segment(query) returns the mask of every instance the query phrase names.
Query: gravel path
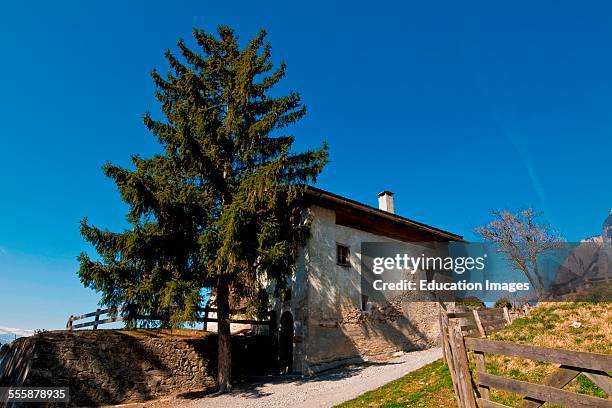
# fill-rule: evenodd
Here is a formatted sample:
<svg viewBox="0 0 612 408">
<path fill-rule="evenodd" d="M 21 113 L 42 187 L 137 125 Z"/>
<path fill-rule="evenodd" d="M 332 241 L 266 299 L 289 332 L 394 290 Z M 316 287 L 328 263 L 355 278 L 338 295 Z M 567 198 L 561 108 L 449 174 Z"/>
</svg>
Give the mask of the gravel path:
<svg viewBox="0 0 612 408">
<path fill-rule="evenodd" d="M 232 393 L 206 397 L 190 401 L 175 399 L 172 405 L 176 406 L 194 408 L 203 407 L 277 407 L 281 408 L 322 407 L 329 407 L 354 398 L 370 390 L 375 389 L 385 384 L 438 359 L 442 356 L 441 349 L 435 348 L 422 351 L 410 352 L 389 361 L 368 363 L 361 365 L 332 370 L 310 377 L 277 377 L 269 381 L 237 386 Z"/>
</svg>

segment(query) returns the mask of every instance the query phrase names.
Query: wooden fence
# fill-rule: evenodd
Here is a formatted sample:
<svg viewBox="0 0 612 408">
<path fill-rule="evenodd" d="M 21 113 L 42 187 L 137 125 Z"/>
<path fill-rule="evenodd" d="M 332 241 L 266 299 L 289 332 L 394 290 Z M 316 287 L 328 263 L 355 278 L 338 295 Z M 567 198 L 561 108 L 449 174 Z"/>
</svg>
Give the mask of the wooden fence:
<svg viewBox="0 0 612 408">
<path fill-rule="evenodd" d="M 504 307 L 505 308 L 500 308 L 473 310 L 465 312 L 451 313 L 447 313 L 447 317 L 452 320 L 457 320 L 465 337 L 466 336 L 479 336 L 483 337 L 502 328 L 511 323 L 510 315 L 508 309 Z"/>
<path fill-rule="evenodd" d="M 110 309 L 97 309 L 96 311 L 80 315 L 70 315 L 66 325 L 66 329 L 70 330 L 93 326 L 93 330 L 97 329 L 99 325 L 111 323 L 121 321 L 125 319 L 121 316 L 110 316 Z M 92 317 L 94 317 L 94 319 L 90 321 L 75 324 L 74 321 L 84 320 Z M 99 318 L 104 315 L 107 315 L 107 317 L 103 319 Z M 118 312 L 122 311 L 122 307 L 117 309 Z"/>
<path fill-rule="evenodd" d="M 506 406 L 490 400 L 490 389 L 494 388 L 511 392 L 524 396 L 520 408 L 536 408 L 547 402 L 578 408 L 589 407 L 601 407 L 612 408 L 612 400 L 599 398 L 575 393 L 561 389 L 581 373 L 585 375 L 611 397 L 612 393 L 612 381 L 607 373 L 612 371 L 612 356 L 594 353 L 580 352 L 495 341 L 485 338 L 487 324 L 481 321 L 484 331 L 478 327 L 478 319 L 485 311 L 473 313 L 476 328 L 480 336 L 472 336 L 473 329 L 459 320 L 469 318 L 466 314 L 440 313 L 440 320 L 444 357 L 448 365 L 458 406 L 462 408 L 502 408 Z M 540 384 L 535 384 L 495 375 L 486 372 L 485 353 L 516 357 L 558 364 L 558 368 Z M 476 380 L 471 376 L 468 351 L 472 351 L 475 360 Z"/>
<path fill-rule="evenodd" d="M 209 317 L 209 313 L 216 313 L 217 309 L 212 307 L 199 308 L 199 311 L 203 313 L 203 315 L 198 321 L 203 322 L 203 330 L 206 331 L 208 330 L 208 322 L 218 322 L 218 319 L 215 317 Z M 268 325 L 272 324 L 271 319 L 265 320 L 243 319 L 230 319 L 230 323 L 237 324 Z M 241 309 L 239 310 L 232 310 L 232 313 L 244 313 L 246 309 Z"/>
<path fill-rule="evenodd" d="M 88 327 L 92 326 L 92 330 L 97 330 L 98 326 L 101 325 L 126 320 L 121 315 L 111 316 L 110 309 L 97 309 L 96 311 L 80 315 L 71 315 L 67 320 L 66 329 L 70 330 Z M 203 314 L 196 320 L 203 323 L 203 330 L 207 332 L 209 322 L 218 322 L 217 317 L 209 317 L 209 313 L 216 313 L 218 309 L 211 307 L 201 307 L 197 311 Z M 237 324 L 267 325 L 271 325 L 271 320 L 237 319 L 230 319 L 230 323 Z M 138 315 L 136 320 L 159 320 L 156 316 Z M 93 317 L 93 320 L 80 323 L 74 323 L 77 321 L 88 319 Z M 230 311 L 233 313 L 243 313 L 244 309 Z M 117 313 L 121 312 L 124 308 L 118 308 Z"/>
</svg>

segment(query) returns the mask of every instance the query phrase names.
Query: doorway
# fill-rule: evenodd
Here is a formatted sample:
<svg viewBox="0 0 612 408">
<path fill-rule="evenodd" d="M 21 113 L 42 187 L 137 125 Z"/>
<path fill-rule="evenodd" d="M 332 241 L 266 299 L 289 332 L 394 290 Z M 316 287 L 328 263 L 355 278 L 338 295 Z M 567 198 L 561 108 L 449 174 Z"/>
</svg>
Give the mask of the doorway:
<svg viewBox="0 0 612 408">
<path fill-rule="evenodd" d="M 288 310 L 281 315 L 279 337 L 279 360 L 281 373 L 291 373 L 293 364 L 293 355 L 294 321 L 292 315 Z"/>
</svg>

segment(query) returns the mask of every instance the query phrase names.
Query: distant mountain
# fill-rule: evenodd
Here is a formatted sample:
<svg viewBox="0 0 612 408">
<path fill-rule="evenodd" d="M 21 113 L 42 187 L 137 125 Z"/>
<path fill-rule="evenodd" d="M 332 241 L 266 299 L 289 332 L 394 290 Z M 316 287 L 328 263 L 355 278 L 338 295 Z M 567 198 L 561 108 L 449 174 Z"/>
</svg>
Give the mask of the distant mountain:
<svg viewBox="0 0 612 408">
<path fill-rule="evenodd" d="M 27 330 L 15 328 L 11 328 L 2 326 L 0 326 L 0 344 L 6 344 L 12 342 L 15 338 L 31 336 L 34 332 L 31 330 Z"/>
</svg>

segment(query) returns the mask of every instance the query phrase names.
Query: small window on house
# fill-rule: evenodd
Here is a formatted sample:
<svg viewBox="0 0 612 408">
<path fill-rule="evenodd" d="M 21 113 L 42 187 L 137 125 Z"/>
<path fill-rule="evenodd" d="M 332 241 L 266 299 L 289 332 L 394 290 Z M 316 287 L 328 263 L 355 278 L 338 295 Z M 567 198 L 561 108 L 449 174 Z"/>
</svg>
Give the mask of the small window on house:
<svg viewBox="0 0 612 408">
<path fill-rule="evenodd" d="M 350 266 L 349 253 L 349 248 L 350 247 L 339 244 L 337 244 L 337 264 L 341 266 Z"/>
</svg>

